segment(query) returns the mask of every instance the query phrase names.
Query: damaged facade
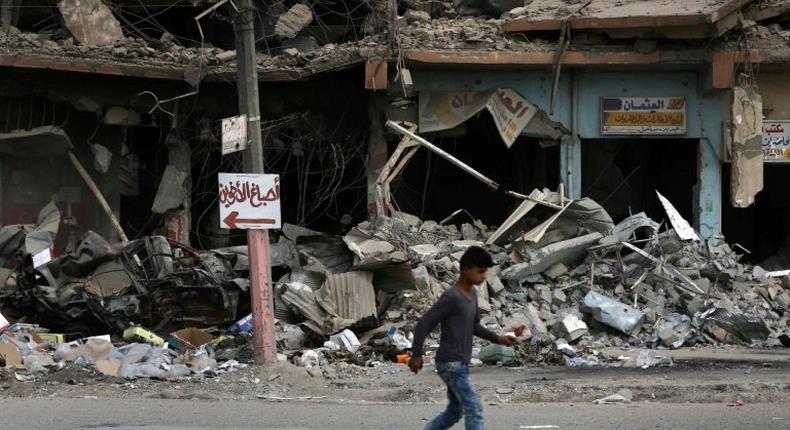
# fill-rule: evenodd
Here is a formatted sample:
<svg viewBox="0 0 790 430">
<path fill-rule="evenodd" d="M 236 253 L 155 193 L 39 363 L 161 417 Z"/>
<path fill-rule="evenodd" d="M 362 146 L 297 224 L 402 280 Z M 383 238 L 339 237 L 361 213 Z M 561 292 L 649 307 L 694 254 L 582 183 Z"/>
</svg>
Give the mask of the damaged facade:
<svg viewBox="0 0 790 430">
<path fill-rule="evenodd" d="M 779 1 L 672 2 L 648 7 L 637 1 L 458 1 L 454 2 L 381 0 L 330 6 L 291 1 L 259 3 L 256 28 L 266 171 L 281 174 L 285 227 L 274 235 L 275 306 L 280 329 L 277 342 L 292 360 L 310 368 L 333 356 L 364 365 L 382 357 L 392 360 L 409 347 L 408 332 L 425 307 L 457 277 L 460 254 L 471 245 L 486 246 L 497 262 L 489 281 L 478 289 L 485 325 L 532 339 L 546 353 L 537 358 L 534 349 L 513 352 L 513 362 L 601 363 L 575 350 L 627 343 L 644 348 L 726 343 L 781 345 L 787 337 L 788 278 L 763 271 L 790 268 L 790 231 L 783 223 L 788 205 L 782 187 L 790 154 L 790 107 L 784 86 L 790 61 L 790 10 Z M 250 312 L 244 237 L 218 228 L 217 173 L 242 169 L 240 154 L 220 154 L 220 120 L 237 114 L 232 2 L 205 0 L 174 8 L 137 2 L 81 1 L 3 2 L 0 38 L 0 72 L 4 77 L 0 113 L 0 209 L 4 287 L 0 287 L 0 312 L 13 321 L 41 326 L 74 339 L 100 334 L 121 335 L 130 324 L 166 334 L 186 327 L 225 330 Z M 500 362 L 504 352 L 481 351 L 484 361 Z M 230 332 L 249 333 L 237 324 Z"/>
</svg>

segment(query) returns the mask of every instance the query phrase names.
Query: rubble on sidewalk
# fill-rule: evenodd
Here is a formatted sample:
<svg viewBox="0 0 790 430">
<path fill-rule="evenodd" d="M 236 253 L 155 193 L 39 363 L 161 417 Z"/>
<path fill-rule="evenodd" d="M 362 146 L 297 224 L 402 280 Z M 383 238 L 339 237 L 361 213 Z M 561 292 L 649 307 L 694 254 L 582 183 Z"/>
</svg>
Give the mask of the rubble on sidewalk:
<svg viewBox="0 0 790 430">
<path fill-rule="evenodd" d="M 286 225 L 272 263 L 287 273 L 275 284 L 276 341 L 283 356 L 313 376 L 333 376 L 334 365 L 380 367 L 406 362 L 416 321 L 458 278 L 462 253 L 471 246 L 485 247 L 495 260 L 486 283 L 477 287 L 482 325 L 496 332 L 516 335 L 522 343 L 510 349 L 476 340 L 474 361 L 509 366 L 561 365 L 575 367 L 609 366 L 641 368 L 673 364 L 656 353 L 656 349 L 725 344 L 781 346 L 787 335 L 788 282 L 786 275 L 770 276 L 761 268 L 740 263 L 740 256 L 723 242 L 698 240 L 693 230 L 680 237 L 673 229 L 663 230 L 644 214 L 634 215 L 615 225 L 595 202 L 568 203 L 558 194 L 546 190 L 530 194 L 562 208 L 544 220 L 513 217 L 502 233 L 482 223 L 444 224 L 396 212 L 356 226 L 341 238 Z M 21 379 L 32 380 L 69 363 L 85 363 L 116 377 L 169 379 L 213 375 L 252 362 L 251 318 L 239 303 L 248 296 L 248 259 L 242 248 L 198 251 L 157 236 L 112 245 L 90 232 L 72 252 L 37 267 L 40 280 L 33 286 L 28 268 L 14 270 L 0 291 L 0 309 L 12 322 L 22 317 L 28 325 L 7 323 L 0 345 L 14 345 L 26 370 L 18 370 Z M 127 345 L 88 340 L 56 344 L 15 337 L 44 326 L 73 340 L 73 329 L 87 315 L 102 323 L 90 331 L 124 335 Z M 597 351 L 609 347 L 640 348 L 639 356 L 625 361 L 603 356 Z M 11 261 L 26 241 L 23 233 L 10 235 L 3 256 Z M 436 333 L 426 341 L 426 358 L 430 361 L 439 345 Z M 53 290 L 70 299 L 66 308 L 52 299 Z M 664 202 L 677 227 L 688 228 Z M 146 263 L 136 266 L 134 255 Z"/>
</svg>

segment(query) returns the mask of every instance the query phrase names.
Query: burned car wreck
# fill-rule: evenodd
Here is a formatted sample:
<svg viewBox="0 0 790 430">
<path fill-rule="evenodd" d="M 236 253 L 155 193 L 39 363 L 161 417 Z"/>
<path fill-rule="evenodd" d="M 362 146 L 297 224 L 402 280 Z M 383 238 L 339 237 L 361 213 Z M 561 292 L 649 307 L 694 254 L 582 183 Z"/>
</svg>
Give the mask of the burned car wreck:
<svg viewBox="0 0 790 430">
<path fill-rule="evenodd" d="M 131 324 L 140 324 L 160 331 L 188 326 L 205 327 L 231 323 L 249 311 L 248 281 L 246 275 L 248 263 L 244 247 L 207 251 L 198 251 L 160 236 L 152 236 L 112 245 L 93 231 L 84 234 L 74 251 L 34 268 L 29 254 L 22 253 L 13 272 L 7 272 L 5 285 L 0 291 L 0 306 L 7 315 L 17 321 L 43 325 L 66 334 L 67 338 L 80 338 L 90 335 L 121 332 Z"/>
</svg>

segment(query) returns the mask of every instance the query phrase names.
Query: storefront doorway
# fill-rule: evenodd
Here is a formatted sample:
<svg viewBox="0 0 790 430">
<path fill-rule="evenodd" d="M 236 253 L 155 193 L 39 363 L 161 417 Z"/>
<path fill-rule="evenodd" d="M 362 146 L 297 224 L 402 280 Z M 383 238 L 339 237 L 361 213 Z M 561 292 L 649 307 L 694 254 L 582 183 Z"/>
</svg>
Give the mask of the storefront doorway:
<svg viewBox="0 0 790 430">
<path fill-rule="evenodd" d="M 469 120 L 460 129 L 437 135 L 424 135 L 427 139 L 496 182 L 504 189 L 513 190 L 527 194 L 535 188 L 548 188 L 556 192 L 559 184 L 559 142 L 543 142 L 537 139 L 520 137 L 509 149 L 503 142 L 488 113 L 484 112 Z M 484 184 L 448 161 L 422 148 L 418 152 L 393 186 L 393 204 L 397 205 L 396 209 L 419 216 L 423 219 L 441 220 L 459 209 L 465 209 L 473 217 L 491 226 L 496 226 L 503 222 L 522 201 L 491 190 Z M 390 153 L 396 148 L 397 142 L 391 142 Z"/>
<path fill-rule="evenodd" d="M 722 220 L 723 233 L 729 243 L 737 243 L 750 252 L 744 255 L 744 261 L 759 264 L 770 270 L 790 269 L 790 223 L 790 194 L 787 190 L 787 185 L 790 181 L 790 164 L 780 163 L 764 163 L 764 188 L 757 196 L 753 205 L 746 208 L 734 208 L 729 204 L 730 180 L 729 164 L 724 168 L 722 189 L 725 190 Z"/>
<path fill-rule="evenodd" d="M 697 182 L 697 156 L 698 140 L 694 139 L 587 139 L 582 141 L 582 196 L 589 197 L 595 200 L 609 212 L 616 223 L 632 214 L 643 212 L 657 221 L 667 218 L 655 192 L 658 191 L 673 203 L 684 218 L 691 222 L 693 221 L 694 188 Z"/>
</svg>

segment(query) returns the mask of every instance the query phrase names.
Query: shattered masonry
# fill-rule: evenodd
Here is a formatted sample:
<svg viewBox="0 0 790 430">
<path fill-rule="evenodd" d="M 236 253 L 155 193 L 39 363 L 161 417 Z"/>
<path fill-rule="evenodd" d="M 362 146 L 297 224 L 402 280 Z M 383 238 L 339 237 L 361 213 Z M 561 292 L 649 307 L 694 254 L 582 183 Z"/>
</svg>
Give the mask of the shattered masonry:
<svg viewBox="0 0 790 430">
<path fill-rule="evenodd" d="M 432 79 L 446 82 L 443 64 L 471 70 L 469 82 L 487 79 L 480 109 L 437 128 L 453 138 L 471 133 L 484 106 L 495 116 L 497 95 L 530 106 L 530 119 L 499 131 L 509 146 L 532 144 L 564 151 L 581 134 L 576 125 L 555 123 L 554 98 L 567 95 L 557 86 L 570 76 L 565 67 L 607 64 L 614 69 L 644 61 L 705 69 L 697 105 L 721 92 L 730 144 L 715 145 L 719 137 L 688 135 L 719 159 L 695 159 L 695 165 L 730 161 L 731 206 L 750 208 L 771 185 L 764 173 L 765 126 L 784 108 L 756 85 L 751 62 L 787 63 L 790 43 L 790 10 L 771 1 L 663 2 L 596 0 L 589 2 L 474 0 L 394 2 L 377 2 L 343 11 L 296 1 L 277 2 L 259 11 L 257 64 L 267 87 L 266 157 L 280 168 L 319 159 L 330 160 L 312 173 L 318 185 L 298 174 L 298 225 L 286 224 L 272 244 L 279 356 L 315 376 L 331 373 L 338 363 L 371 368 L 401 361 L 411 347 L 411 333 L 420 315 L 458 279 L 460 258 L 470 246 L 484 246 L 496 260 L 485 284 L 476 287 L 483 324 L 494 331 L 515 334 L 524 342 L 516 349 L 478 343 L 474 364 L 650 367 L 669 364 L 656 350 L 700 346 L 787 347 L 790 275 L 745 263 L 745 248 L 711 236 L 698 212 L 716 213 L 705 197 L 721 190 L 700 185 L 711 171 L 699 167 L 693 206 L 650 190 L 646 198 L 653 213 L 609 210 L 613 201 L 566 195 L 564 187 L 506 190 L 484 176 L 488 185 L 521 202 L 494 227 L 470 214 L 476 208 L 442 207 L 444 220 L 428 220 L 396 210 L 397 181 L 420 146 L 406 138 L 391 164 L 372 165 L 370 153 L 387 154 L 384 120 L 393 118 L 423 124 L 423 108 L 437 104 L 419 87 Z M 131 2 L 60 1 L 53 7 L 30 8 L 28 18 L 3 11 L 0 50 L 3 68 L 32 78 L 19 80 L 19 97 L 9 97 L 0 118 L 1 172 L 9 159 L 56 158 L 67 154 L 84 159 L 116 213 L 127 198 L 121 219 L 132 240 L 85 229 L 84 184 L 63 184 L 49 201 L 51 189 L 34 188 L 40 178 L 12 163 L 0 185 L 30 185 L 3 198 L 0 258 L 0 367 L 13 368 L 17 379 L 26 382 L 84 363 L 111 377 L 173 380 L 213 376 L 251 363 L 248 255 L 238 239 L 217 231 L 196 231 L 212 223 L 211 179 L 193 174 L 232 167 L 216 161 L 219 120 L 237 113 L 229 84 L 237 67 L 230 28 L 235 15 L 229 4 L 196 21 L 194 17 L 217 2 L 197 1 L 178 16 L 166 11 L 146 30 L 129 18 L 139 12 Z M 538 106 L 478 67 L 540 66 L 552 71 L 543 96 L 551 104 Z M 595 352 L 610 346 L 640 348 L 639 359 L 623 361 Z M 374 178 L 360 204 L 339 199 L 340 193 L 365 187 L 366 177 Z M 346 211 L 325 217 L 305 212 L 320 202 Z M 450 161 L 457 174 L 483 175 L 457 157 Z M 5 203 L 19 196 L 46 196 L 46 202 Z M 777 252 L 770 269 L 790 267 L 786 254 Z M 64 87 L 40 85 L 62 72 Z M 58 22 L 44 31 L 31 24 L 45 18 Z M 700 24 L 679 27 L 672 21 L 680 15 Z M 128 208 L 144 203 L 145 220 Z M 348 107 L 327 95 L 331 89 L 341 94 Z M 632 24 L 653 16 L 657 27 Z M 363 70 L 380 74 L 362 85 Z M 310 230 L 320 217 L 327 233 Z M 197 24 L 185 30 L 171 24 L 176 21 Z M 600 402 L 629 401 L 627 393 Z M 629 181 L 625 173 L 611 195 Z M 434 335 L 427 350 L 439 346 Z M 706 52 L 696 50 L 705 39 Z"/>
</svg>

